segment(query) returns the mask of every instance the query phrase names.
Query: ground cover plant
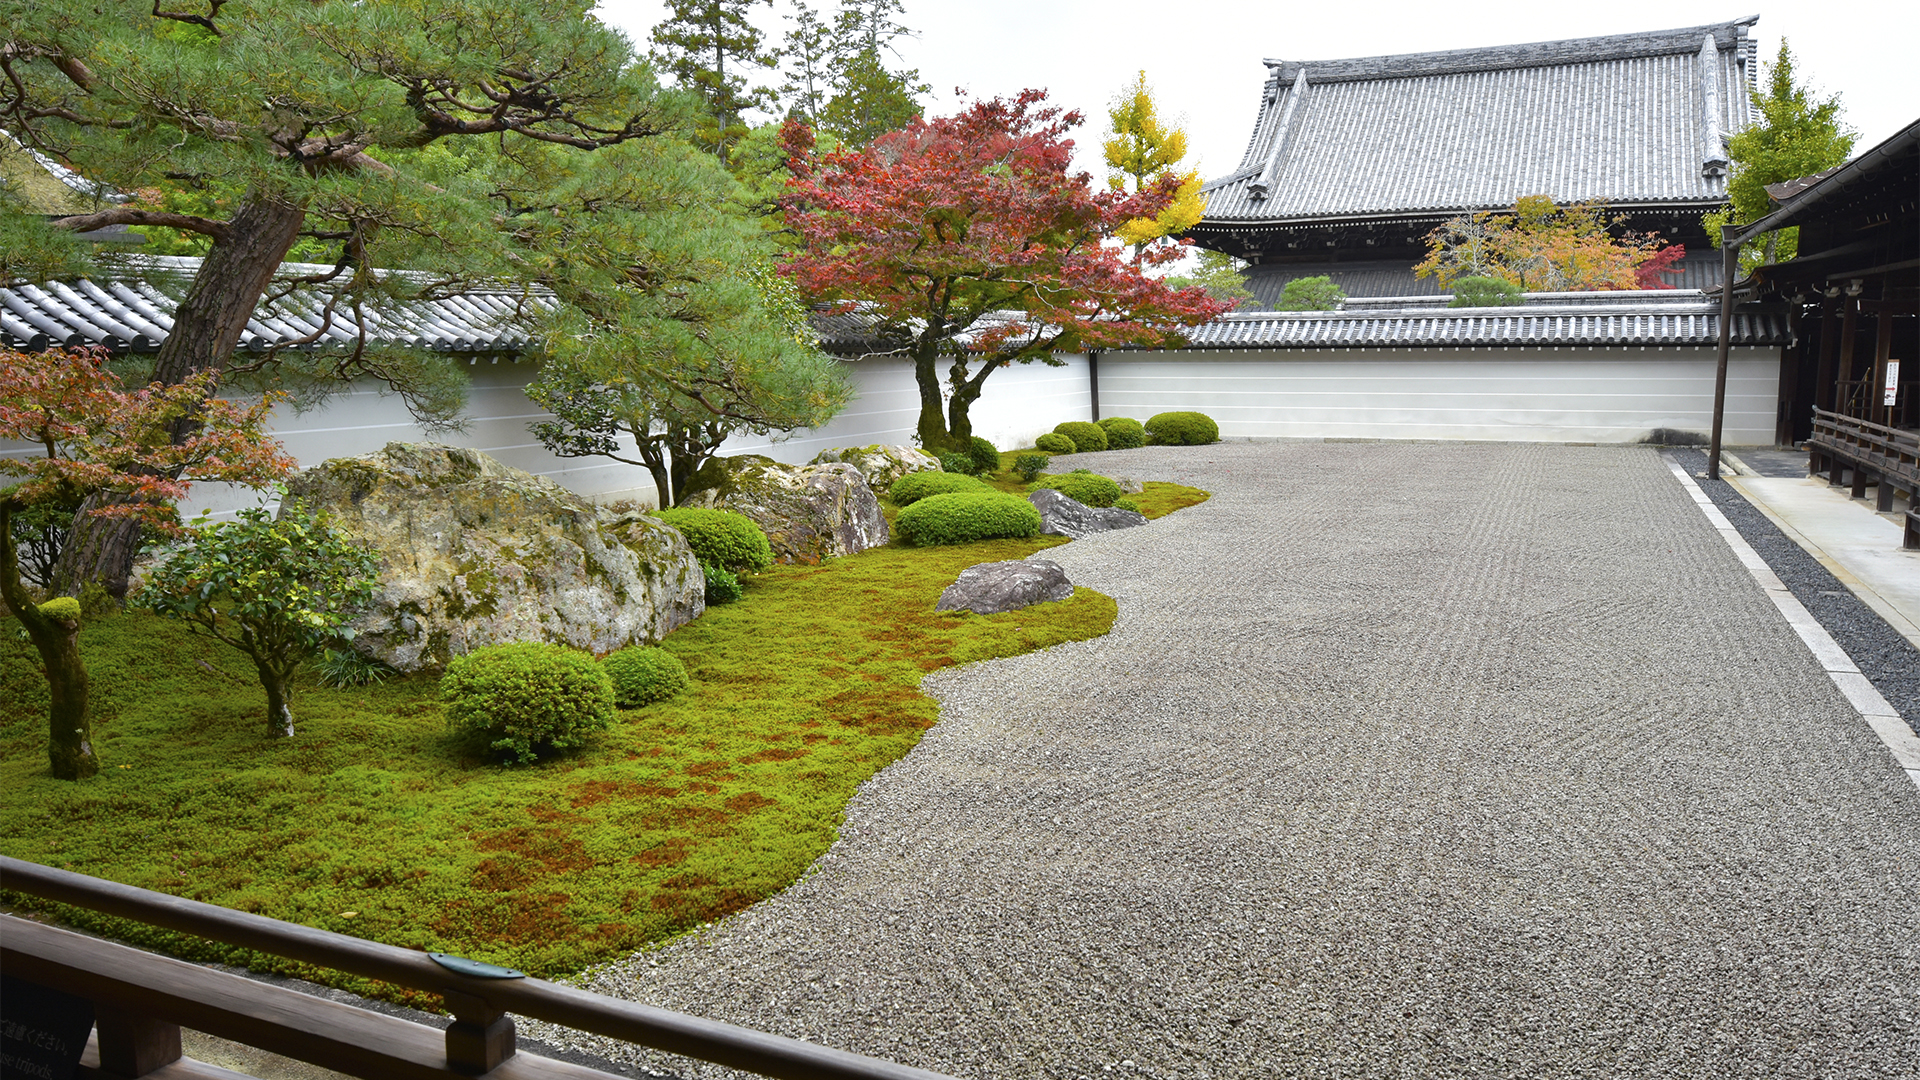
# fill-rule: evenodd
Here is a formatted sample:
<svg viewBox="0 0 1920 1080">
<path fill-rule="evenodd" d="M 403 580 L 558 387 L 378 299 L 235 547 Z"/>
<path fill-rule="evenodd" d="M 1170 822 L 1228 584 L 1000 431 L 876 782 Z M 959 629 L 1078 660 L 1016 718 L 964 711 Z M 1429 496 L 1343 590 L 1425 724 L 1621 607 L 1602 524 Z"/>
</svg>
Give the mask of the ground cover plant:
<svg viewBox="0 0 1920 1080">
<path fill-rule="evenodd" d="M 582 747 L 528 766 L 500 767 L 483 743 L 451 732 L 434 676 L 395 676 L 375 685 L 332 690 L 306 672 L 296 678 L 303 720 L 296 739 L 259 738 L 259 683 L 233 650 L 141 610 L 90 622 L 79 633 L 92 672 L 104 771 L 80 785 L 51 779 L 45 760 L 46 683 L 11 621 L 0 625 L 0 853 L 384 942 L 471 956 L 554 977 L 623 955 L 760 900 L 791 883 L 833 840 L 840 813 L 859 782 L 908 751 L 937 717 L 937 704 L 916 689 L 924 673 L 957 663 L 1010 655 L 1107 632 L 1116 611 L 1110 598 L 1082 589 L 1070 600 L 992 616 L 934 612 L 937 596 L 968 565 L 1023 557 L 1062 541 L 1036 538 L 918 549 L 892 545 L 814 567 L 774 566 L 741 602 L 713 610 L 661 643 L 692 675 L 692 687 L 671 700 L 626 713 Z M 322 977 L 319 972 L 88 913 L 55 908 L 69 922 L 183 955 Z M 402 992 L 331 974 L 350 989 L 405 999 Z"/>
</svg>

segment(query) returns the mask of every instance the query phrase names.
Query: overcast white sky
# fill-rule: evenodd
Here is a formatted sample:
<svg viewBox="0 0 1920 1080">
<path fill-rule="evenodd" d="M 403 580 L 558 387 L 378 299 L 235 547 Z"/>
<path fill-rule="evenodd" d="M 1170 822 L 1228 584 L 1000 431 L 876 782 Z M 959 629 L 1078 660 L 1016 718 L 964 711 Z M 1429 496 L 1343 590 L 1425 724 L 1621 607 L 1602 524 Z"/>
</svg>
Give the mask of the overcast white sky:
<svg viewBox="0 0 1920 1080">
<path fill-rule="evenodd" d="M 1495 45 L 1693 26 L 1752 15 L 1751 0 L 1608 0 L 1604 3 L 1429 0 L 1420 3 L 1221 0 L 1143 4 L 1114 0 L 906 0 L 904 22 L 921 36 L 901 43 L 902 57 L 934 88 L 933 114 L 955 111 L 957 86 L 978 97 L 1012 94 L 1026 87 L 1046 88 L 1055 102 L 1087 114 L 1079 139 L 1081 166 L 1101 176 L 1097 145 L 1106 121 L 1105 104 L 1138 70 L 1145 69 L 1164 112 L 1186 117 L 1192 162 L 1210 179 L 1234 168 L 1250 133 L 1267 59 L 1316 60 Z M 1762 58 L 1770 61 L 1783 34 L 1789 40 L 1803 78 L 1843 99 L 1846 120 L 1861 134 L 1862 151 L 1920 117 L 1920 3 L 1878 0 L 1800 3 L 1762 6 L 1756 32 Z M 665 10 L 660 0 L 605 0 L 599 14 L 643 45 Z M 756 20 L 775 41 L 784 35 L 787 0 L 756 8 Z"/>
</svg>

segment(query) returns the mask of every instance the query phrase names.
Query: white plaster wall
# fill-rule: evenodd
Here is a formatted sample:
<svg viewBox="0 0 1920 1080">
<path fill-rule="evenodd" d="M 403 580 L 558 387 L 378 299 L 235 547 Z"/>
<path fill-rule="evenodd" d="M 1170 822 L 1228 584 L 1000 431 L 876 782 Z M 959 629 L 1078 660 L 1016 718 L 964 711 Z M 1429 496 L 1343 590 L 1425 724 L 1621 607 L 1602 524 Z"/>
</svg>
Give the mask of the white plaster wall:
<svg viewBox="0 0 1920 1080">
<path fill-rule="evenodd" d="M 1370 438 L 1634 443 L 1660 427 L 1706 434 L 1711 426 L 1715 357 L 1714 348 L 1487 349 L 1218 351 L 1102 354 L 1099 361 L 1101 415 L 1143 419 L 1162 411 L 1195 410 L 1214 417 L 1225 438 L 1366 437 Z M 1724 441 L 1730 445 L 1772 444 L 1775 430 L 1779 360 L 1777 348 L 1735 348 L 1730 355 Z"/>
</svg>

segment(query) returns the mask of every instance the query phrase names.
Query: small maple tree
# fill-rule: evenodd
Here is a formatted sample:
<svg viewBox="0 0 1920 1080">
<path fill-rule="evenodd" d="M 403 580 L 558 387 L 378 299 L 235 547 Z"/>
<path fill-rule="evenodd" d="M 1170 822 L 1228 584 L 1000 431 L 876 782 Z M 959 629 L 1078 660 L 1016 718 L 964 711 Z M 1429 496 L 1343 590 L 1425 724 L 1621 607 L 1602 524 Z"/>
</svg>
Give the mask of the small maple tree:
<svg viewBox="0 0 1920 1080">
<path fill-rule="evenodd" d="M 88 514 L 133 519 L 156 532 L 171 533 L 180 528 L 173 504 L 194 481 L 228 481 L 259 487 L 289 473 L 295 464 L 263 429 L 276 397 L 269 395 L 248 408 L 209 397 L 217 375 L 203 371 L 169 387 L 157 383 L 129 393 L 106 365 L 100 350 L 58 350 L 36 355 L 0 347 L 0 440 L 24 442 L 40 449 L 38 456 L 0 458 L 0 472 L 25 478 L 0 492 L 0 593 L 41 656 L 49 683 L 49 757 L 52 774 L 58 779 L 81 780 L 99 770 L 90 735 L 87 673 L 77 648 L 82 608 L 69 596 L 38 605 L 23 586 L 12 527 L 13 515 L 45 503 L 75 503 L 95 493 L 122 496 Z M 200 421 L 198 432 L 175 444 L 173 426 L 189 416 Z"/>
<path fill-rule="evenodd" d="M 1157 218 L 1179 195 L 1180 179 L 1170 175 L 1136 192 L 1095 190 L 1088 174 L 1069 172 L 1073 143 L 1067 136 L 1083 116 L 1044 105 L 1046 92 L 1028 89 L 1015 98 L 978 101 L 956 116 L 915 121 L 862 147 L 816 156 L 812 130 L 791 121 L 782 130 L 791 172 L 784 214 L 800 245 L 783 266 L 807 297 L 870 317 L 875 335 L 913 360 L 921 405 L 917 434 L 927 449 L 964 451 L 972 434 L 969 411 L 992 372 L 1015 362 L 1064 363 L 1055 354 L 1128 345 L 1164 347 L 1182 342 L 1181 330 L 1205 322 L 1229 307 L 1197 287 L 1175 290 L 1143 270 L 1178 259 L 1183 248 L 1174 242 L 1150 246 L 1133 259 L 1116 239 L 1129 221 Z"/>
<path fill-rule="evenodd" d="M 1610 230 L 1618 224 L 1599 200 L 1560 206 L 1547 195 L 1521 197 L 1509 212 L 1480 212 L 1451 219 L 1427 237 L 1429 256 L 1415 267 L 1416 277 L 1435 276 L 1443 289 L 1462 277 L 1486 277 L 1506 281 L 1527 291 L 1578 291 L 1672 288 L 1660 275 L 1676 273 L 1673 263 L 1684 255 L 1684 245 L 1669 245 L 1656 235 L 1629 232 L 1616 236 Z"/>
</svg>

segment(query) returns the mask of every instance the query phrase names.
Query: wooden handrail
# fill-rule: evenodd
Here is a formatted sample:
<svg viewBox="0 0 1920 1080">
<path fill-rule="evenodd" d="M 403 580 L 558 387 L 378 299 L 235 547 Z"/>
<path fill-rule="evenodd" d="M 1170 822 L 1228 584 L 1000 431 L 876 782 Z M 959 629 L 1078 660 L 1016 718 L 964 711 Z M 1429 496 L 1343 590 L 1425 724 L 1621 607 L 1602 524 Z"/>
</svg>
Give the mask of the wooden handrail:
<svg viewBox="0 0 1920 1080">
<path fill-rule="evenodd" d="M 668 1052 L 788 1080 L 949 1080 L 941 1074 L 659 1008 L 614 999 L 534 978 L 477 978 L 453 972 L 422 953 L 0 856 L 1 888 L 441 995 L 457 1018 L 455 1026 L 474 1025 L 474 1038 L 489 1037 L 505 1022 L 506 1048 L 490 1056 L 489 1066 L 512 1056 L 510 1012 Z M 457 1033 L 449 1029 L 449 1048 Z"/>
</svg>

